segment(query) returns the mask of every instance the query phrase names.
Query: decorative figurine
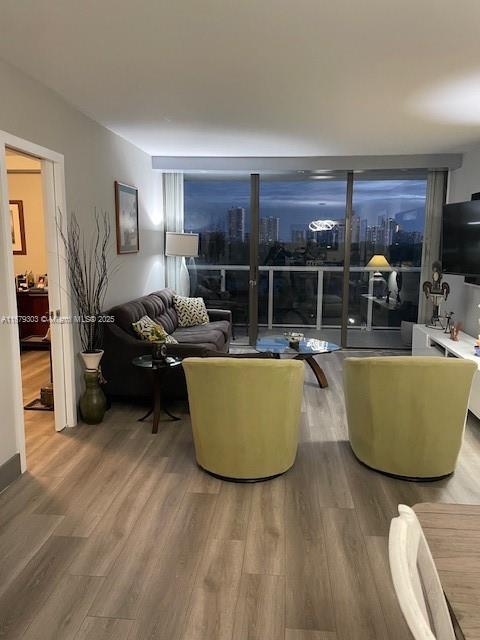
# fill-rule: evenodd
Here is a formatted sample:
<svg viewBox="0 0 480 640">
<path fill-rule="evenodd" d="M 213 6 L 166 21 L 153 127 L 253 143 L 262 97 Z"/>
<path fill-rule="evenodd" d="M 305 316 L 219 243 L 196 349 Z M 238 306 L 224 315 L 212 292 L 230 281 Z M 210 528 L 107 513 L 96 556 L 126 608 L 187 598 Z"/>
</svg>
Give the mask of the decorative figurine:
<svg viewBox="0 0 480 640">
<path fill-rule="evenodd" d="M 454 312 L 448 312 L 445 316 L 446 323 L 444 332 L 447 334 L 451 333 L 451 329 L 453 326 L 453 320 Z"/>
<path fill-rule="evenodd" d="M 442 269 L 440 261 L 435 261 L 432 265 L 432 282 L 428 281 L 424 282 L 422 288 L 427 300 L 431 299 L 433 306 L 432 314 L 429 327 L 443 329 L 439 313 L 439 308 L 442 301 L 446 301 L 450 292 L 450 288 L 448 283 L 442 281 Z"/>
</svg>

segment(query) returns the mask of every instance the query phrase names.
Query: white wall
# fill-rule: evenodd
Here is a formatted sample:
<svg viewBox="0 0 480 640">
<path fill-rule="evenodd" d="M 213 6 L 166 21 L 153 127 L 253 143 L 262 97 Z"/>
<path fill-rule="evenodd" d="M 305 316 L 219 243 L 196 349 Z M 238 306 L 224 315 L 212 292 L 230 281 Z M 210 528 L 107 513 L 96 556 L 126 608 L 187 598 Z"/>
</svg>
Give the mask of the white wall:
<svg viewBox="0 0 480 640">
<path fill-rule="evenodd" d="M 464 279 L 458 276 L 448 276 L 448 280 L 456 297 L 454 303 L 450 305 L 448 300 L 446 306 L 455 312 L 457 321 L 462 321 L 465 332 L 477 336 L 480 332 L 478 320 L 480 313 L 478 306 L 480 302 L 480 287 L 470 286 L 462 283 Z M 480 192 L 480 145 L 470 149 L 464 154 L 462 167 L 451 172 L 450 178 L 448 202 L 458 202 L 470 200 L 472 193 Z"/>
<path fill-rule="evenodd" d="M 118 256 L 119 271 L 112 280 L 105 306 L 122 302 L 164 286 L 163 257 L 163 220 L 160 173 L 152 170 L 150 157 L 129 143 L 104 128 L 70 106 L 56 94 L 8 64 L 0 61 L 0 129 L 63 154 L 65 159 L 67 213 L 76 212 L 83 229 L 90 229 L 94 206 L 109 213 L 113 231 L 112 249 L 115 253 L 114 179 L 139 187 L 139 201 L 140 253 Z M 0 323 L 0 404 L 2 411 L 0 422 L 0 465 L 17 452 L 13 423 L 12 390 L 8 364 L 9 360 L 7 333 Z M 14 283 L 7 283 L 0 272 L 0 317 L 3 313 L 4 291 Z"/>
<path fill-rule="evenodd" d="M 68 214 L 75 212 L 85 230 L 90 226 L 94 208 L 109 211 L 113 231 L 112 250 L 115 254 L 114 180 L 118 180 L 139 187 L 139 199 L 140 252 L 116 257 L 120 268 L 112 280 L 106 303 L 107 306 L 125 301 L 162 286 L 164 282 L 163 263 L 163 220 L 160 172 L 151 170 L 151 157 L 71 107 L 56 94 L 0 60 L 0 78 L 2 98 L 0 102 L 0 129 L 65 155 L 66 191 Z"/>
</svg>

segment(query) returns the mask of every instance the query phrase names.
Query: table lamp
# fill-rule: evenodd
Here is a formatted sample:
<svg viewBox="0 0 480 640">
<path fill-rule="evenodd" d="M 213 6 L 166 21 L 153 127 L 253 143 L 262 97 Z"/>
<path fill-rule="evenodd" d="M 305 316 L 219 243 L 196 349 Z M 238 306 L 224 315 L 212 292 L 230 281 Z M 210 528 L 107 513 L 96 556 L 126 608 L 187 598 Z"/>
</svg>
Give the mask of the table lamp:
<svg viewBox="0 0 480 640">
<path fill-rule="evenodd" d="M 170 232 L 166 232 L 165 245 L 165 255 L 168 257 L 182 257 L 178 281 L 178 289 L 177 293 L 181 295 L 190 296 L 190 278 L 185 259 L 187 257 L 193 258 L 198 256 L 199 240 L 199 234 L 192 233 Z"/>
<path fill-rule="evenodd" d="M 389 269 L 390 265 L 384 255 L 380 254 L 374 254 L 365 267 L 378 269 L 373 274 L 371 281 L 371 285 L 373 290 L 373 294 L 376 298 L 380 299 L 384 296 L 385 292 L 388 288 L 387 283 L 379 269 Z"/>
<path fill-rule="evenodd" d="M 374 254 L 366 266 L 372 268 L 381 269 L 390 268 L 390 265 L 384 255 L 380 254 Z M 378 276 L 383 277 L 379 271 L 374 272 L 374 277 Z"/>
</svg>

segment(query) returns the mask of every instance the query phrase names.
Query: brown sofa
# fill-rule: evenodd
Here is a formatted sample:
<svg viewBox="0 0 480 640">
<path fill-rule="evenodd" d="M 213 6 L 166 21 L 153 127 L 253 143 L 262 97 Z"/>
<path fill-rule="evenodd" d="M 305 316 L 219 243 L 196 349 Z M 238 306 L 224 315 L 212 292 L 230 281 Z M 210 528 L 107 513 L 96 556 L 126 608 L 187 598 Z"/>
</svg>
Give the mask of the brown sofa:
<svg viewBox="0 0 480 640">
<path fill-rule="evenodd" d="M 169 354 L 184 358 L 191 356 L 204 356 L 213 353 L 228 353 L 232 329 L 231 314 L 229 310 L 208 310 L 210 322 L 205 325 L 184 328 L 178 327 L 178 319 L 173 303 L 174 292 L 170 288 L 161 290 L 112 308 L 104 315 L 114 317 L 114 322 L 104 322 L 103 346 L 105 353 L 102 360 L 102 372 L 106 382 L 104 389 L 107 395 L 112 398 L 143 398 L 151 396 L 151 372 L 132 366 L 132 360 L 137 356 L 151 353 L 152 347 L 150 343 L 140 340 L 131 325 L 145 315 L 162 325 L 169 334 L 173 335 L 179 344 L 168 345 Z M 174 367 L 165 378 L 165 396 L 173 398 L 186 398 L 186 385 L 182 367 Z"/>
</svg>

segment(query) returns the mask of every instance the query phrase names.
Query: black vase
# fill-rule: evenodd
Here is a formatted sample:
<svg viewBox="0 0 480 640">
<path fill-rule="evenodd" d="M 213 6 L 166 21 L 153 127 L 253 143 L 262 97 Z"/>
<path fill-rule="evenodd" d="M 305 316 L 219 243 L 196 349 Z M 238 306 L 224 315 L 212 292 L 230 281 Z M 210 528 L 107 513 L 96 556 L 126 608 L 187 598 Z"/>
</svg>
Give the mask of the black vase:
<svg viewBox="0 0 480 640">
<path fill-rule="evenodd" d="M 166 360 L 167 356 L 167 347 L 165 342 L 154 342 L 152 346 L 152 362 L 158 364 L 164 364 Z"/>
</svg>

